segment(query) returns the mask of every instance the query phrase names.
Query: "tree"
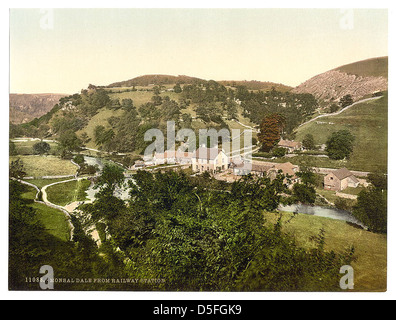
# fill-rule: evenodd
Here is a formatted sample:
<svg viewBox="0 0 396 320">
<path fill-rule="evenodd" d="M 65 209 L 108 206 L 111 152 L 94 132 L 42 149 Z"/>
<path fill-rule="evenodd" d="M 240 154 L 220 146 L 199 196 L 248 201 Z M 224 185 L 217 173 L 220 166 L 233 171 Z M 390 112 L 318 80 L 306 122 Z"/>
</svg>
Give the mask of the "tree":
<svg viewBox="0 0 396 320">
<path fill-rule="evenodd" d="M 336 160 L 341 160 L 349 157 L 353 150 L 353 144 L 355 137 L 347 130 L 339 130 L 341 131 L 334 132 L 329 138 L 326 143 L 326 151 L 328 154 L 329 158 Z"/>
<path fill-rule="evenodd" d="M 258 135 L 258 138 L 261 144 L 261 151 L 268 152 L 276 145 L 279 141 L 281 137 L 281 132 L 285 125 L 285 119 L 282 115 L 276 114 L 272 114 L 265 117 L 262 122 L 260 126 L 260 131 Z"/>
<path fill-rule="evenodd" d="M 68 130 L 61 135 L 58 140 L 61 146 L 69 151 L 78 151 L 81 145 L 81 140 L 77 137 L 76 133 L 70 130 Z"/>
<path fill-rule="evenodd" d="M 112 165 L 106 164 L 103 169 L 101 174 L 96 183 L 95 187 L 112 194 L 117 186 L 120 187 L 123 185 L 125 178 L 123 173 L 124 171 L 121 167 L 114 165 Z"/>
<path fill-rule="evenodd" d="M 353 104 L 353 99 L 351 95 L 349 94 L 348 94 L 344 96 L 340 99 L 340 107 L 343 108 L 344 108 L 352 104 Z"/>
<path fill-rule="evenodd" d="M 304 148 L 308 150 L 311 150 L 315 149 L 315 143 L 314 138 L 312 134 L 306 134 L 302 142 Z"/>
<path fill-rule="evenodd" d="M 376 187 L 371 187 L 366 190 L 361 191 L 358 196 L 357 203 L 353 209 L 352 214 L 371 230 L 374 232 L 385 233 L 387 232 L 387 192 Z"/>
<path fill-rule="evenodd" d="M 330 109 L 330 113 L 334 113 L 338 111 L 339 110 L 339 106 L 336 104 L 334 103 L 330 106 L 329 111 Z"/>
<path fill-rule="evenodd" d="M 81 141 L 83 146 L 87 146 L 86 145 L 91 139 L 86 132 L 83 132 L 80 137 Z"/>
<path fill-rule="evenodd" d="M 10 140 L 9 143 L 9 156 L 14 156 L 18 154 L 18 152 L 16 148 L 16 146 L 14 142 Z"/>
<path fill-rule="evenodd" d="M 176 84 L 173 88 L 175 93 L 181 93 L 182 92 L 182 88 L 181 88 L 180 84 Z"/>
<path fill-rule="evenodd" d="M 115 147 L 112 142 L 113 138 L 115 137 L 115 133 L 112 129 L 106 130 L 104 126 L 103 125 L 99 125 L 95 127 L 94 132 L 95 141 L 96 145 L 101 146 L 103 146 L 105 150 L 109 151 Z"/>
<path fill-rule="evenodd" d="M 313 204 L 316 199 L 316 189 L 315 191 L 316 178 L 315 174 L 311 168 L 302 167 L 296 174 L 300 179 L 302 183 L 295 183 L 293 186 L 292 192 L 294 200 L 302 203 L 309 204 Z"/>
<path fill-rule="evenodd" d="M 46 142 L 42 141 L 33 145 L 33 154 L 38 155 L 48 154 L 51 148 L 49 144 Z"/>
<path fill-rule="evenodd" d="M 13 178 L 20 179 L 24 178 L 26 175 L 26 173 L 23 162 L 20 158 L 17 159 L 11 162 L 9 169 L 9 176 Z"/>
<path fill-rule="evenodd" d="M 368 180 L 374 187 L 379 189 L 382 190 L 387 190 L 387 176 L 384 174 L 380 172 L 376 172 L 372 173 L 369 173 L 367 179 L 368 177 Z"/>
<path fill-rule="evenodd" d="M 132 110 L 135 110 L 135 108 L 133 104 L 133 100 L 128 98 L 129 99 L 122 99 L 121 104 L 122 108 L 126 110 L 128 112 Z"/>
</svg>

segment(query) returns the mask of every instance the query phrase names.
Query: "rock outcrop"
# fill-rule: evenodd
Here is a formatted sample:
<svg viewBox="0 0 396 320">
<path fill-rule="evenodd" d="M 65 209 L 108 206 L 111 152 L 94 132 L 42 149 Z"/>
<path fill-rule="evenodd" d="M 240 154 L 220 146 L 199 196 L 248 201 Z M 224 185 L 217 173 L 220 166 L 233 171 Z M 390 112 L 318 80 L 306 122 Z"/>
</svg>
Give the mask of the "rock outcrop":
<svg viewBox="0 0 396 320">
<path fill-rule="evenodd" d="M 326 101 L 337 101 L 345 95 L 350 94 L 355 101 L 379 91 L 384 91 L 388 89 L 388 80 L 382 76 L 378 77 L 370 76 L 358 76 L 353 74 L 349 74 L 336 70 L 332 70 L 316 76 L 306 81 L 292 90 L 295 93 L 309 93 L 314 95 L 319 100 Z"/>
</svg>

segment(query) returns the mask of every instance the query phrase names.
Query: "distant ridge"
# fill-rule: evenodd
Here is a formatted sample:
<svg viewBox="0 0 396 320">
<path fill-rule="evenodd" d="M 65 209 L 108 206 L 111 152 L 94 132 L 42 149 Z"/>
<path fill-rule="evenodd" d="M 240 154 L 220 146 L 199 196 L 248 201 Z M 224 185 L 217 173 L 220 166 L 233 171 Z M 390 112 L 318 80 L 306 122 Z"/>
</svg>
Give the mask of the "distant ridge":
<svg viewBox="0 0 396 320">
<path fill-rule="evenodd" d="M 183 75 L 174 76 L 172 75 L 166 75 L 156 74 L 154 75 L 145 75 L 133 78 L 129 80 L 117 82 L 105 86 L 106 88 L 129 87 L 138 86 L 161 85 L 182 84 L 186 84 L 203 83 L 208 81 L 200 78 Z M 223 80 L 219 81 L 214 81 L 222 85 L 235 87 L 238 86 L 244 86 L 250 90 L 262 90 L 266 91 L 270 90 L 274 88 L 280 91 L 289 91 L 293 88 L 282 84 L 266 81 L 265 82 L 261 81 L 253 80 L 248 81 L 246 80 L 242 81 L 234 80 Z"/>
<path fill-rule="evenodd" d="M 106 88 L 121 87 L 145 86 L 154 85 L 158 85 L 177 84 L 175 83 L 184 84 L 191 84 L 197 82 L 203 82 L 204 80 L 194 77 L 187 76 L 183 75 L 176 76 L 170 75 L 164 75 L 157 74 L 153 75 L 145 75 L 133 78 L 133 79 L 113 83 L 105 87 L 108 87 Z"/>
<path fill-rule="evenodd" d="M 279 91 L 289 91 L 293 89 L 293 87 L 288 86 L 278 83 L 271 82 L 267 81 L 263 82 L 264 81 L 258 81 L 254 80 L 248 81 L 247 80 L 241 81 L 224 80 L 222 81 L 216 81 L 219 83 L 225 86 L 244 86 L 249 90 L 257 90 L 268 91 L 274 88 Z"/>
<path fill-rule="evenodd" d="M 9 96 L 9 120 L 14 124 L 26 123 L 32 120 L 37 117 L 44 115 L 52 109 L 59 101 L 63 97 L 67 96 L 67 94 L 48 93 L 34 94 L 12 94 L 12 92 Z"/>
</svg>

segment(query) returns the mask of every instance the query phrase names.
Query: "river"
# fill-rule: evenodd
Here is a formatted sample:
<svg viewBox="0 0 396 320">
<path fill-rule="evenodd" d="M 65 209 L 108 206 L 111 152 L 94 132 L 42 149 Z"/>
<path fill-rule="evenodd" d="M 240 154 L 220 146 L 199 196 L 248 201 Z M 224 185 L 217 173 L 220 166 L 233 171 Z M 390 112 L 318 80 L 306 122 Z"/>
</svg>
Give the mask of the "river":
<svg viewBox="0 0 396 320">
<path fill-rule="evenodd" d="M 125 178 L 125 183 L 123 188 L 116 188 L 114 195 L 115 196 L 123 200 L 127 200 L 129 196 L 129 192 L 128 181 L 134 179 L 130 178 Z M 103 161 L 99 158 L 84 156 L 84 158 L 85 162 L 89 165 L 93 165 L 93 166 L 97 165 L 100 171 L 103 169 L 104 165 Z M 86 192 L 87 196 L 87 197 L 90 201 L 94 201 L 95 199 L 96 194 L 98 191 L 98 189 L 94 189 L 94 184 L 91 184 L 91 185 Z"/>
<path fill-rule="evenodd" d="M 282 211 L 305 214 L 323 217 L 349 222 L 357 225 L 361 227 L 366 229 L 366 226 L 352 215 L 351 213 L 347 211 L 334 208 L 328 208 L 319 206 L 315 206 L 300 204 L 293 204 L 288 206 L 280 205 L 278 209 Z"/>
</svg>

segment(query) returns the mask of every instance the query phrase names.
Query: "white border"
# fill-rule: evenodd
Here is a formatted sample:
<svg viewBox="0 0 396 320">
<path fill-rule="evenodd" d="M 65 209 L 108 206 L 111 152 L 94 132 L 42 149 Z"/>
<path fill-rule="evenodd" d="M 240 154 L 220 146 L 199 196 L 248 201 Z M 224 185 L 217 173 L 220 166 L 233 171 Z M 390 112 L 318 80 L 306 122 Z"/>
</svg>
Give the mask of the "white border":
<svg viewBox="0 0 396 320">
<path fill-rule="evenodd" d="M 208 292 L 201 293 L 193 292 L 182 292 L 178 293 L 166 292 L 38 292 L 24 292 L 8 291 L 8 246 L 8 210 L 2 210 L 1 257 L 0 271 L 2 276 L 0 282 L 0 299 L 5 300 L 23 299 L 34 300 L 38 299 L 55 300 L 63 299 L 70 300 L 111 300 L 115 299 L 130 300 L 212 300 L 221 299 L 226 300 L 230 299 L 249 300 L 326 300 L 330 299 L 361 300 L 394 299 L 396 289 L 395 274 L 395 252 L 394 247 L 395 239 L 392 233 L 395 229 L 392 215 L 395 211 L 393 204 L 389 204 L 388 263 L 388 291 L 384 293 L 280 293 L 273 292 L 269 293 L 230 293 Z M 389 22 L 389 84 L 389 137 L 395 137 L 394 127 L 391 122 L 396 119 L 395 115 L 393 94 L 394 90 L 394 43 L 395 36 L 393 32 L 395 28 L 395 9 L 393 5 L 394 1 L 329 1 L 321 2 L 304 0 L 298 2 L 298 8 L 388 8 Z M 40 8 L 55 7 L 85 8 L 94 7 L 107 8 L 141 7 L 142 1 L 78 1 L 72 0 L 70 1 L 37 1 L 33 2 L 23 1 L 10 1 L 2 2 L 1 21 L 2 26 L 1 31 L 2 43 L 8 43 L 9 17 L 9 8 Z M 148 0 L 144 2 L 144 8 L 268 8 L 260 1 L 203 1 L 191 2 L 168 0 L 164 6 L 163 1 Z M 2 92 L 3 112 L 7 114 L 1 117 L 4 122 L 2 128 L 1 150 L 8 150 L 8 77 L 9 63 L 8 50 L 2 49 L 3 76 Z M 393 139 L 389 139 L 389 195 L 394 194 L 395 188 L 392 180 L 395 173 L 392 165 L 395 154 L 396 146 Z M 8 157 L 3 156 L 2 161 L 3 167 L 1 183 L 4 204 L 8 204 Z M 296 8 L 296 1 L 277 1 L 275 8 Z"/>
</svg>

